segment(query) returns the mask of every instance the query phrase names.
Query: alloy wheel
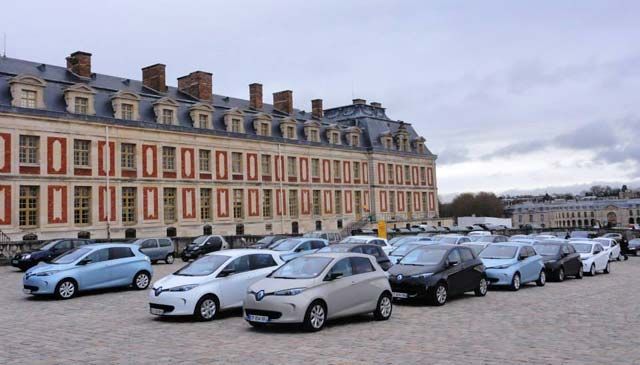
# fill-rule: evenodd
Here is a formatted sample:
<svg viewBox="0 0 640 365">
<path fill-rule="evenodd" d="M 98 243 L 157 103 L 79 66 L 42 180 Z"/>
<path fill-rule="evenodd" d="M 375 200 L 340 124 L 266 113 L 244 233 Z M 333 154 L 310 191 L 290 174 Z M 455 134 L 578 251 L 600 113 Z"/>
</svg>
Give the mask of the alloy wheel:
<svg viewBox="0 0 640 365">
<path fill-rule="evenodd" d="M 590 274 L 591 276 L 595 276 L 596 273 L 595 264 L 592 264 L 591 268 L 590 269 Z"/>
<path fill-rule="evenodd" d="M 447 292 L 446 288 L 442 285 L 439 285 L 436 291 L 436 299 L 438 303 L 439 304 L 443 304 L 446 302 L 447 298 Z"/>
<path fill-rule="evenodd" d="M 513 278 L 513 287 L 515 290 L 519 290 L 520 286 L 521 286 L 520 277 L 517 273 Z"/>
<path fill-rule="evenodd" d="M 217 311 L 217 306 L 215 300 L 208 298 L 203 301 L 200 307 L 200 313 L 202 318 L 206 320 L 208 320 L 212 319 L 215 315 Z"/>
<path fill-rule="evenodd" d="M 488 288 L 488 286 L 487 282 L 485 278 L 481 278 L 479 288 L 480 293 L 483 297 L 487 292 Z"/>
<path fill-rule="evenodd" d="M 558 273 L 558 279 L 559 281 L 563 281 L 565 277 L 564 277 L 565 275 L 563 267 L 562 269 L 561 267 Z"/>
<path fill-rule="evenodd" d="M 59 296 L 65 299 L 72 298 L 75 293 L 75 285 L 70 281 L 64 281 L 60 286 L 58 290 Z"/>
<path fill-rule="evenodd" d="M 147 287 L 149 283 L 149 278 L 147 274 L 144 273 L 140 273 L 136 278 L 136 287 L 139 289 L 143 289 Z"/>
<path fill-rule="evenodd" d="M 174 256 L 173 254 L 169 254 L 166 258 L 166 260 L 165 260 L 167 264 L 172 264 L 174 261 Z"/>
<path fill-rule="evenodd" d="M 325 312 L 323 307 L 319 304 L 315 304 L 312 309 L 310 315 L 310 322 L 313 328 L 316 329 L 320 329 L 324 323 L 325 319 Z"/>
<path fill-rule="evenodd" d="M 389 317 L 391 315 L 392 307 L 391 299 L 387 296 L 383 296 L 380 302 L 380 309 L 379 311 L 382 317 L 385 318 Z"/>
</svg>

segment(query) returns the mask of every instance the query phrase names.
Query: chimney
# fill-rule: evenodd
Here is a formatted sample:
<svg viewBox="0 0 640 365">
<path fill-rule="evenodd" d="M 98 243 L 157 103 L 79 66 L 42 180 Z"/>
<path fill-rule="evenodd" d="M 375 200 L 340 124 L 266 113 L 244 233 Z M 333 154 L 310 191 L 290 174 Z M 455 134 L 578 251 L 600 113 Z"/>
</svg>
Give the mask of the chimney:
<svg viewBox="0 0 640 365">
<path fill-rule="evenodd" d="M 67 69 L 71 72 L 79 76 L 84 77 L 91 77 L 91 55 L 93 54 L 81 51 L 76 51 L 66 58 L 67 64 Z"/>
<path fill-rule="evenodd" d="M 207 72 L 199 71 L 195 71 L 185 76 L 178 78 L 178 90 L 200 100 L 210 100 L 212 95 L 212 74 Z"/>
<path fill-rule="evenodd" d="M 273 94 L 273 101 L 274 109 L 289 114 L 293 114 L 293 98 L 291 89 L 274 93 Z"/>
<path fill-rule="evenodd" d="M 321 99 L 315 99 L 311 101 L 312 105 L 312 117 L 316 119 L 322 119 L 323 117 L 323 100 Z"/>
<path fill-rule="evenodd" d="M 372 102 L 369 104 L 373 107 L 380 108 L 382 108 L 382 104 L 378 102 Z"/>
<path fill-rule="evenodd" d="M 362 99 L 353 99 L 353 105 L 364 105 L 366 104 L 366 100 Z"/>
<path fill-rule="evenodd" d="M 263 106 L 263 85 L 259 83 L 253 83 L 249 85 L 250 103 L 251 108 L 260 110 Z"/>
<path fill-rule="evenodd" d="M 156 64 L 142 68 L 143 85 L 149 88 L 159 92 L 163 93 L 167 91 L 165 72 L 166 65 L 162 64 Z"/>
</svg>

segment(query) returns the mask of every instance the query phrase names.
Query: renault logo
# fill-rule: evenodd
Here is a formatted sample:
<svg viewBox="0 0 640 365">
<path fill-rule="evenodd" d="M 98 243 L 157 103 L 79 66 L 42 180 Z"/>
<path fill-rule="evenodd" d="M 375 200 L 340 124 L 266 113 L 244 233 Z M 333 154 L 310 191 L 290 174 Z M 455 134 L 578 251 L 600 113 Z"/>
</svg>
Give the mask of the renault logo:
<svg viewBox="0 0 640 365">
<path fill-rule="evenodd" d="M 402 273 L 401 275 L 400 273 L 398 276 L 397 274 L 397 278 L 396 276 L 397 281 L 402 281 L 403 277 Z"/>
<path fill-rule="evenodd" d="M 162 293 L 163 289 L 161 286 L 159 287 L 154 289 L 154 292 L 155 296 L 159 296 Z"/>
<path fill-rule="evenodd" d="M 256 293 L 255 292 L 255 297 L 257 301 L 261 301 L 264 298 L 265 294 L 264 290 L 261 290 Z"/>
</svg>

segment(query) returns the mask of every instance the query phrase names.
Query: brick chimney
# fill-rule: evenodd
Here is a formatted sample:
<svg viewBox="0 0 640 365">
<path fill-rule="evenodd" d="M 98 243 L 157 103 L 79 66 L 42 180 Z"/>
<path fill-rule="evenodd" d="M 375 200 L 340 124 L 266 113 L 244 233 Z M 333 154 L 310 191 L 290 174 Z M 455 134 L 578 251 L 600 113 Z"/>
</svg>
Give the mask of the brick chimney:
<svg viewBox="0 0 640 365">
<path fill-rule="evenodd" d="M 165 71 L 166 66 L 163 64 L 156 64 L 142 68 L 143 85 L 149 88 L 159 92 L 163 93 L 167 91 Z"/>
<path fill-rule="evenodd" d="M 323 100 L 321 99 L 315 99 L 311 101 L 312 105 L 312 117 L 316 119 L 322 119 L 323 117 Z"/>
<path fill-rule="evenodd" d="M 364 105 L 366 104 L 366 100 L 362 99 L 361 99 L 357 98 L 359 99 L 353 99 L 353 101 L 352 99 L 353 105 Z"/>
<path fill-rule="evenodd" d="M 93 54 L 81 51 L 76 51 L 66 58 L 67 64 L 67 69 L 71 72 L 79 76 L 84 77 L 91 77 L 91 55 Z"/>
<path fill-rule="evenodd" d="M 210 100 L 212 95 L 212 74 L 207 72 L 199 71 L 195 71 L 185 76 L 178 78 L 178 90 L 200 100 Z"/>
<path fill-rule="evenodd" d="M 289 114 L 293 114 L 293 98 L 291 89 L 274 93 L 273 94 L 273 101 L 274 109 Z"/>
<path fill-rule="evenodd" d="M 253 83 L 249 85 L 250 103 L 250 107 L 254 109 L 262 109 L 263 105 L 263 85 L 258 83 Z"/>
</svg>

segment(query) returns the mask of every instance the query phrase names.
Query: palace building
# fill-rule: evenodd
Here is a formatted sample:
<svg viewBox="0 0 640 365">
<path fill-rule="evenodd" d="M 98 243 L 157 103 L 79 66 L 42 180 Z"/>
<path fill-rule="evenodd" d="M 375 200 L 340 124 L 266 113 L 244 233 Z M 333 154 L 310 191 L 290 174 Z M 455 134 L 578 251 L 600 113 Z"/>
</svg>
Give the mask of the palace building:
<svg viewBox="0 0 640 365">
<path fill-rule="evenodd" d="M 355 99 L 352 104 L 325 110 L 321 99 L 311 100 L 311 113 L 293 108 L 292 90 L 273 93 L 273 104 L 264 103 L 262 84 L 249 84 L 249 101 L 213 94 L 213 74 L 199 70 L 177 79 L 178 88 L 167 85 L 163 63 L 142 68 L 142 81 L 93 73 L 90 53 L 77 51 L 66 58 L 66 67 L 0 57 L 0 232 L 16 241 L 31 232 L 39 239 L 88 235 L 92 238 L 171 235 L 194 236 L 210 231 L 221 234 L 301 233 L 317 229 L 338 230 L 381 219 L 391 222 L 416 223 L 438 216 L 435 157 L 409 123 L 390 119 L 381 104 Z"/>
</svg>

